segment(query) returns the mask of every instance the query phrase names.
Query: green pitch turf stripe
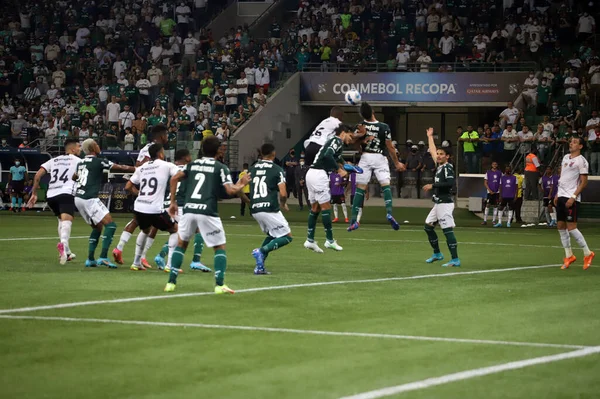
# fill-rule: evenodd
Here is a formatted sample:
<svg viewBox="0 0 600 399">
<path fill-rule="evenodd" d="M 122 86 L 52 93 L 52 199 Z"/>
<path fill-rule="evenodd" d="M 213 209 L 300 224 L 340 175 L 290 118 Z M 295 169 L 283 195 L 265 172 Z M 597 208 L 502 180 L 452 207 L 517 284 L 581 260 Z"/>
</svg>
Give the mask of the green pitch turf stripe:
<svg viewBox="0 0 600 399">
<path fill-rule="evenodd" d="M 392 339 L 457 343 L 472 344 L 503 345 L 507 346 L 536 347 L 574 349 L 591 348 L 586 346 L 576 345 L 524 342 L 470 339 L 443 337 L 415 336 L 405 335 L 351 332 L 342 332 L 296 329 L 249 326 L 221 325 L 194 323 L 158 322 L 148 321 L 128 320 L 85 318 L 61 317 L 4 315 L 0 315 L 1 319 L 35 320 L 92 323 L 134 325 L 167 327 L 200 328 L 267 332 L 331 336 Z"/>
<path fill-rule="evenodd" d="M 553 264 L 549 265 L 530 266 L 498 269 L 478 270 L 462 272 L 454 272 L 398 277 L 371 279 L 334 281 L 296 284 L 252 288 L 236 290 L 236 294 L 241 293 L 291 289 L 296 288 L 314 287 L 347 284 L 373 283 L 382 282 L 410 280 L 480 274 L 526 270 L 556 267 L 561 265 Z M 214 295 L 214 292 L 194 292 L 189 293 L 126 298 L 110 300 L 100 300 L 68 303 L 30 307 L 7 309 L 0 310 L 0 314 L 31 312 L 35 311 L 66 308 L 95 305 L 134 302 L 163 299 L 188 297 L 210 295 Z"/>
<path fill-rule="evenodd" d="M 559 354 L 539 357 L 506 363 L 493 366 L 468 370 L 460 372 L 400 385 L 344 397 L 339 399 L 377 399 L 406 392 L 424 389 L 431 387 L 445 384 L 498 373 L 510 370 L 515 370 L 537 365 L 546 364 L 563 360 L 583 357 L 600 353 L 600 346 L 596 346 Z"/>
</svg>

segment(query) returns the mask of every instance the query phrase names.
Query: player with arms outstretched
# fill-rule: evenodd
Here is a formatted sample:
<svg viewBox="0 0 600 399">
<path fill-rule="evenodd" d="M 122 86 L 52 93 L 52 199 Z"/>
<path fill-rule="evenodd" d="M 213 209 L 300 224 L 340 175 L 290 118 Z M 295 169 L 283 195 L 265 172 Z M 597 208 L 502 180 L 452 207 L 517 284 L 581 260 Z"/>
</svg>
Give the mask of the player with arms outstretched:
<svg viewBox="0 0 600 399">
<path fill-rule="evenodd" d="M 135 171 L 135 167 L 115 164 L 107 160 L 98 157 L 101 151 L 97 143 L 92 139 L 86 139 L 81 145 L 86 156 L 78 165 L 76 174 L 73 178 L 77 181 L 75 205 L 85 222 L 93 228 L 89 240 L 89 247 L 88 258 L 85 263 L 86 267 L 105 266 L 116 268 L 117 266 L 108 260 L 108 251 L 116 230 L 116 226 L 107 208 L 98 197 L 99 192 L 101 188 L 105 170 L 111 170 L 129 173 Z M 96 262 L 95 253 L 103 228 L 104 232 L 102 249 L 100 257 Z"/>
<path fill-rule="evenodd" d="M 367 186 L 374 173 L 381 187 L 384 197 L 386 212 L 386 217 L 394 230 L 398 230 L 400 226 L 392 215 L 392 194 L 390 184 L 391 179 L 388 160 L 384 153 L 386 149 L 392 161 L 398 171 L 403 171 L 406 169 L 404 164 L 399 161 L 394 147 L 392 142 L 391 131 L 388 125 L 377 121 L 371 107 L 368 103 L 363 102 L 360 108 L 360 112 L 364 120 L 363 124 L 366 130 L 365 145 L 358 165 L 364 172 L 356 177 L 357 188 L 352 207 L 352 214 L 350 224 L 347 231 L 352 231 L 358 229 L 359 225 L 357 221 L 359 210 L 362 206 Z"/>
<path fill-rule="evenodd" d="M 37 193 L 39 187 L 41 178 L 46 174 L 50 174 L 51 178 L 48 184 L 48 189 L 46 195 L 48 205 L 58 219 L 58 226 L 59 242 L 56 247 L 59 253 L 59 262 L 64 265 L 68 260 L 72 260 L 74 257 L 70 250 L 69 242 L 75 209 L 74 198 L 76 183 L 72 178 L 76 173 L 78 164 L 82 160 L 78 157 L 81 151 L 78 139 L 67 139 L 64 144 L 65 154 L 56 157 L 42 164 L 35 176 L 31 196 L 28 203 L 28 207 L 32 208 L 38 200 Z"/>
<path fill-rule="evenodd" d="M 447 267 L 457 267 L 461 266 L 457 251 L 457 241 L 453 229 L 455 226 L 453 215 L 454 205 L 452 191 L 455 185 L 455 177 L 453 165 L 448 162 L 451 154 L 449 153 L 447 148 L 436 148 L 433 136 L 434 130 L 430 127 L 427 131 L 429 151 L 433 159 L 436 159 L 437 167 L 434 178 L 434 183 L 423 186 L 423 190 L 427 192 L 433 190 L 432 198 L 434 206 L 428 215 L 425 222 L 425 230 L 434 253 L 426 262 L 431 263 L 445 259 L 439 248 L 438 236 L 435 231 L 435 225 L 439 224 L 446 238 L 447 244 L 452 257 L 451 261 L 441 266 Z"/>
<path fill-rule="evenodd" d="M 585 143 L 582 137 L 572 137 L 569 143 L 569 154 L 565 155 L 562 161 L 560 177 L 558 183 L 558 191 L 554 200 L 557 212 L 557 228 L 561 238 L 561 242 L 565 250 L 565 257 L 561 269 L 568 269 L 571 264 L 577 260 L 571 249 L 570 239 L 572 236 L 583 250 L 584 254 L 583 270 L 590 268 L 595 255 L 589 248 L 584 237 L 577 227 L 577 222 L 581 198 L 581 194 L 587 185 L 588 181 L 589 166 L 587 161 L 581 153 Z"/>
<path fill-rule="evenodd" d="M 165 293 L 175 291 L 178 274 L 190 239 L 199 228 L 206 246 L 214 249 L 214 264 L 216 284 L 215 289 L 215 294 L 234 293 L 234 291 L 225 285 L 224 281 L 227 262 L 225 247 L 226 240 L 223 226 L 218 214 L 218 200 L 223 189 L 228 195 L 233 196 L 239 194 L 250 180 L 250 176 L 246 175 L 235 184 L 232 183 L 230 172 L 228 167 L 215 159 L 221 145 L 218 137 L 212 136 L 203 140 L 203 151 L 204 157 L 188 164 L 184 171 L 180 171 L 171 178 L 170 186 L 171 194 L 171 204 L 169 210 L 170 215 L 174 217 L 178 211 L 176 196 L 178 183 L 182 180 L 187 180 L 183 215 L 179 224 L 179 242 L 173 253 L 169 280 L 164 289 Z"/>
</svg>

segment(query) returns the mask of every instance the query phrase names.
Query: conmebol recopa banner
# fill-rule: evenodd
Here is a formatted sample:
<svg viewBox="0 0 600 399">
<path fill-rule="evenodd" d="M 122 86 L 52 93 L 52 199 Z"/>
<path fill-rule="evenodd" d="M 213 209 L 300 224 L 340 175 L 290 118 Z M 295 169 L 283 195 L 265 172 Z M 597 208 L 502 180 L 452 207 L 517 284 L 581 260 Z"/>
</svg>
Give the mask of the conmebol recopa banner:
<svg viewBox="0 0 600 399">
<path fill-rule="evenodd" d="M 332 73 L 302 72 L 301 77 L 301 101 L 330 102 L 343 101 L 343 94 L 350 89 L 356 89 L 361 93 L 363 100 L 374 102 L 388 102 L 392 101 L 405 102 L 503 102 L 515 100 L 522 90 L 522 85 L 527 76 L 528 72 L 484 73 L 473 73 L 459 72 L 455 73 L 415 72 L 357 73 Z"/>
</svg>

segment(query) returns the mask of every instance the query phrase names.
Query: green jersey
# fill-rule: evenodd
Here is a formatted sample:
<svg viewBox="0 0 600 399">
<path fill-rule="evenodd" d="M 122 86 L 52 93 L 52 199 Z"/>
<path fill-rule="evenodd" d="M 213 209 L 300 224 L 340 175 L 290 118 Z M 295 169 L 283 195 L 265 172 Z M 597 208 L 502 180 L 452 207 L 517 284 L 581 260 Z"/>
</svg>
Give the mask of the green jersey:
<svg viewBox="0 0 600 399">
<path fill-rule="evenodd" d="M 339 167 L 338 164 L 345 162 L 342 157 L 343 145 L 343 141 L 337 136 L 335 136 L 328 140 L 320 149 L 315 158 L 315 160 L 311 166 L 312 169 L 317 169 L 324 170 L 327 172 L 337 171 Z"/>
<path fill-rule="evenodd" d="M 168 107 L 170 99 L 168 95 L 164 94 L 163 96 L 162 94 L 157 96 L 157 100 L 159 100 L 159 102 L 162 108 L 166 110 L 168 110 Z"/>
<path fill-rule="evenodd" d="M 175 131 L 169 131 L 168 134 L 168 141 L 167 145 L 168 149 L 176 149 L 177 145 L 177 132 Z"/>
<path fill-rule="evenodd" d="M 252 177 L 250 184 L 250 210 L 251 214 L 262 212 L 280 212 L 279 199 L 279 184 L 286 182 L 284 172 L 282 168 L 271 161 L 264 160 L 258 162 L 252 166 L 249 173 Z"/>
<path fill-rule="evenodd" d="M 194 129 L 193 137 L 193 141 L 202 141 L 203 139 L 203 134 L 204 128 L 201 124 L 197 124 Z"/>
<path fill-rule="evenodd" d="M 185 190 L 186 180 L 180 180 L 177 186 L 176 197 L 176 201 L 177 205 L 181 207 L 185 205 Z M 167 190 L 165 191 L 164 206 L 165 209 L 169 208 L 171 196 L 170 191 L 170 178 L 167 186 Z M 187 165 L 176 165 L 180 171 L 184 171 Z"/>
<path fill-rule="evenodd" d="M 87 156 L 78 164 L 77 171 L 77 177 L 78 175 L 76 195 L 78 198 L 87 199 L 97 198 L 102 185 L 105 170 L 110 170 L 113 164 L 112 162 L 105 159 L 94 156 Z"/>
<path fill-rule="evenodd" d="M 432 200 L 436 203 L 453 203 L 453 196 L 452 192 L 455 185 L 455 177 L 453 165 L 449 163 L 446 163 L 437 167 L 435 174 L 433 186 L 433 193 Z"/>
<path fill-rule="evenodd" d="M 386 147 L 386 140 L 392 140 L 391 135 L 391 131 L 388 125 L 377 121 L 373 122 L 369 122 L 365 121 L 363 123 L 366 129 L 366 133 L 368 137 L 374 137 L 371 141 L 367 142 L 363 152 L 372 153 L 383 154 Z"/>
<path fill-rule="evenodd" d="M 184 121 L 191 122 L 191 119 L 189 115 L 183 115 L 183 114 L 178 116 L 178 121 L 179 131 L 189 131 L 191 126 L 190 124 L 186 124 L 180 122 Z"/>
<path fill-rule="evenodd" d="M 227 166 L 212 158 L 203 157 L 188 164 L 184 172 L 187 182 L 185 189 L 185 199 L 184 214 L 188 213 L 201 214 L 212 216 L 218 216 L 218 201 L 224 185 L 232 184 L 230 172 Z"/>
</svg>

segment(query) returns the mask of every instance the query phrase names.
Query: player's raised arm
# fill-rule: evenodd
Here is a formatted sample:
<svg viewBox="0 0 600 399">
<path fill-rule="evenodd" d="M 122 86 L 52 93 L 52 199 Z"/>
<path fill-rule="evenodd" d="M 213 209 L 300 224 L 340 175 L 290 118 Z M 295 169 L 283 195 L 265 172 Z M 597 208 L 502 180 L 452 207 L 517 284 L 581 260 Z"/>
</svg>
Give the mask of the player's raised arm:
<svg viewBox="0 0 600 399">
<path fill-rule="evenodd" d="M 437 160 L 437 150 L 434 139 L 434 130 L 431 126 L 425 131 L 427 132 L 428 142 L 429 152 L 434 161 L 437 163 L 436 158 Z"/>
<path fill-rule="evenodd" d="M 131 166 L 116 164 L 113 163 L 110 167 L 109 171 L 123 172 L 127 173 L 131 173 L 135 172 L 136 169 L 135 166 Z"/>
</svg>

